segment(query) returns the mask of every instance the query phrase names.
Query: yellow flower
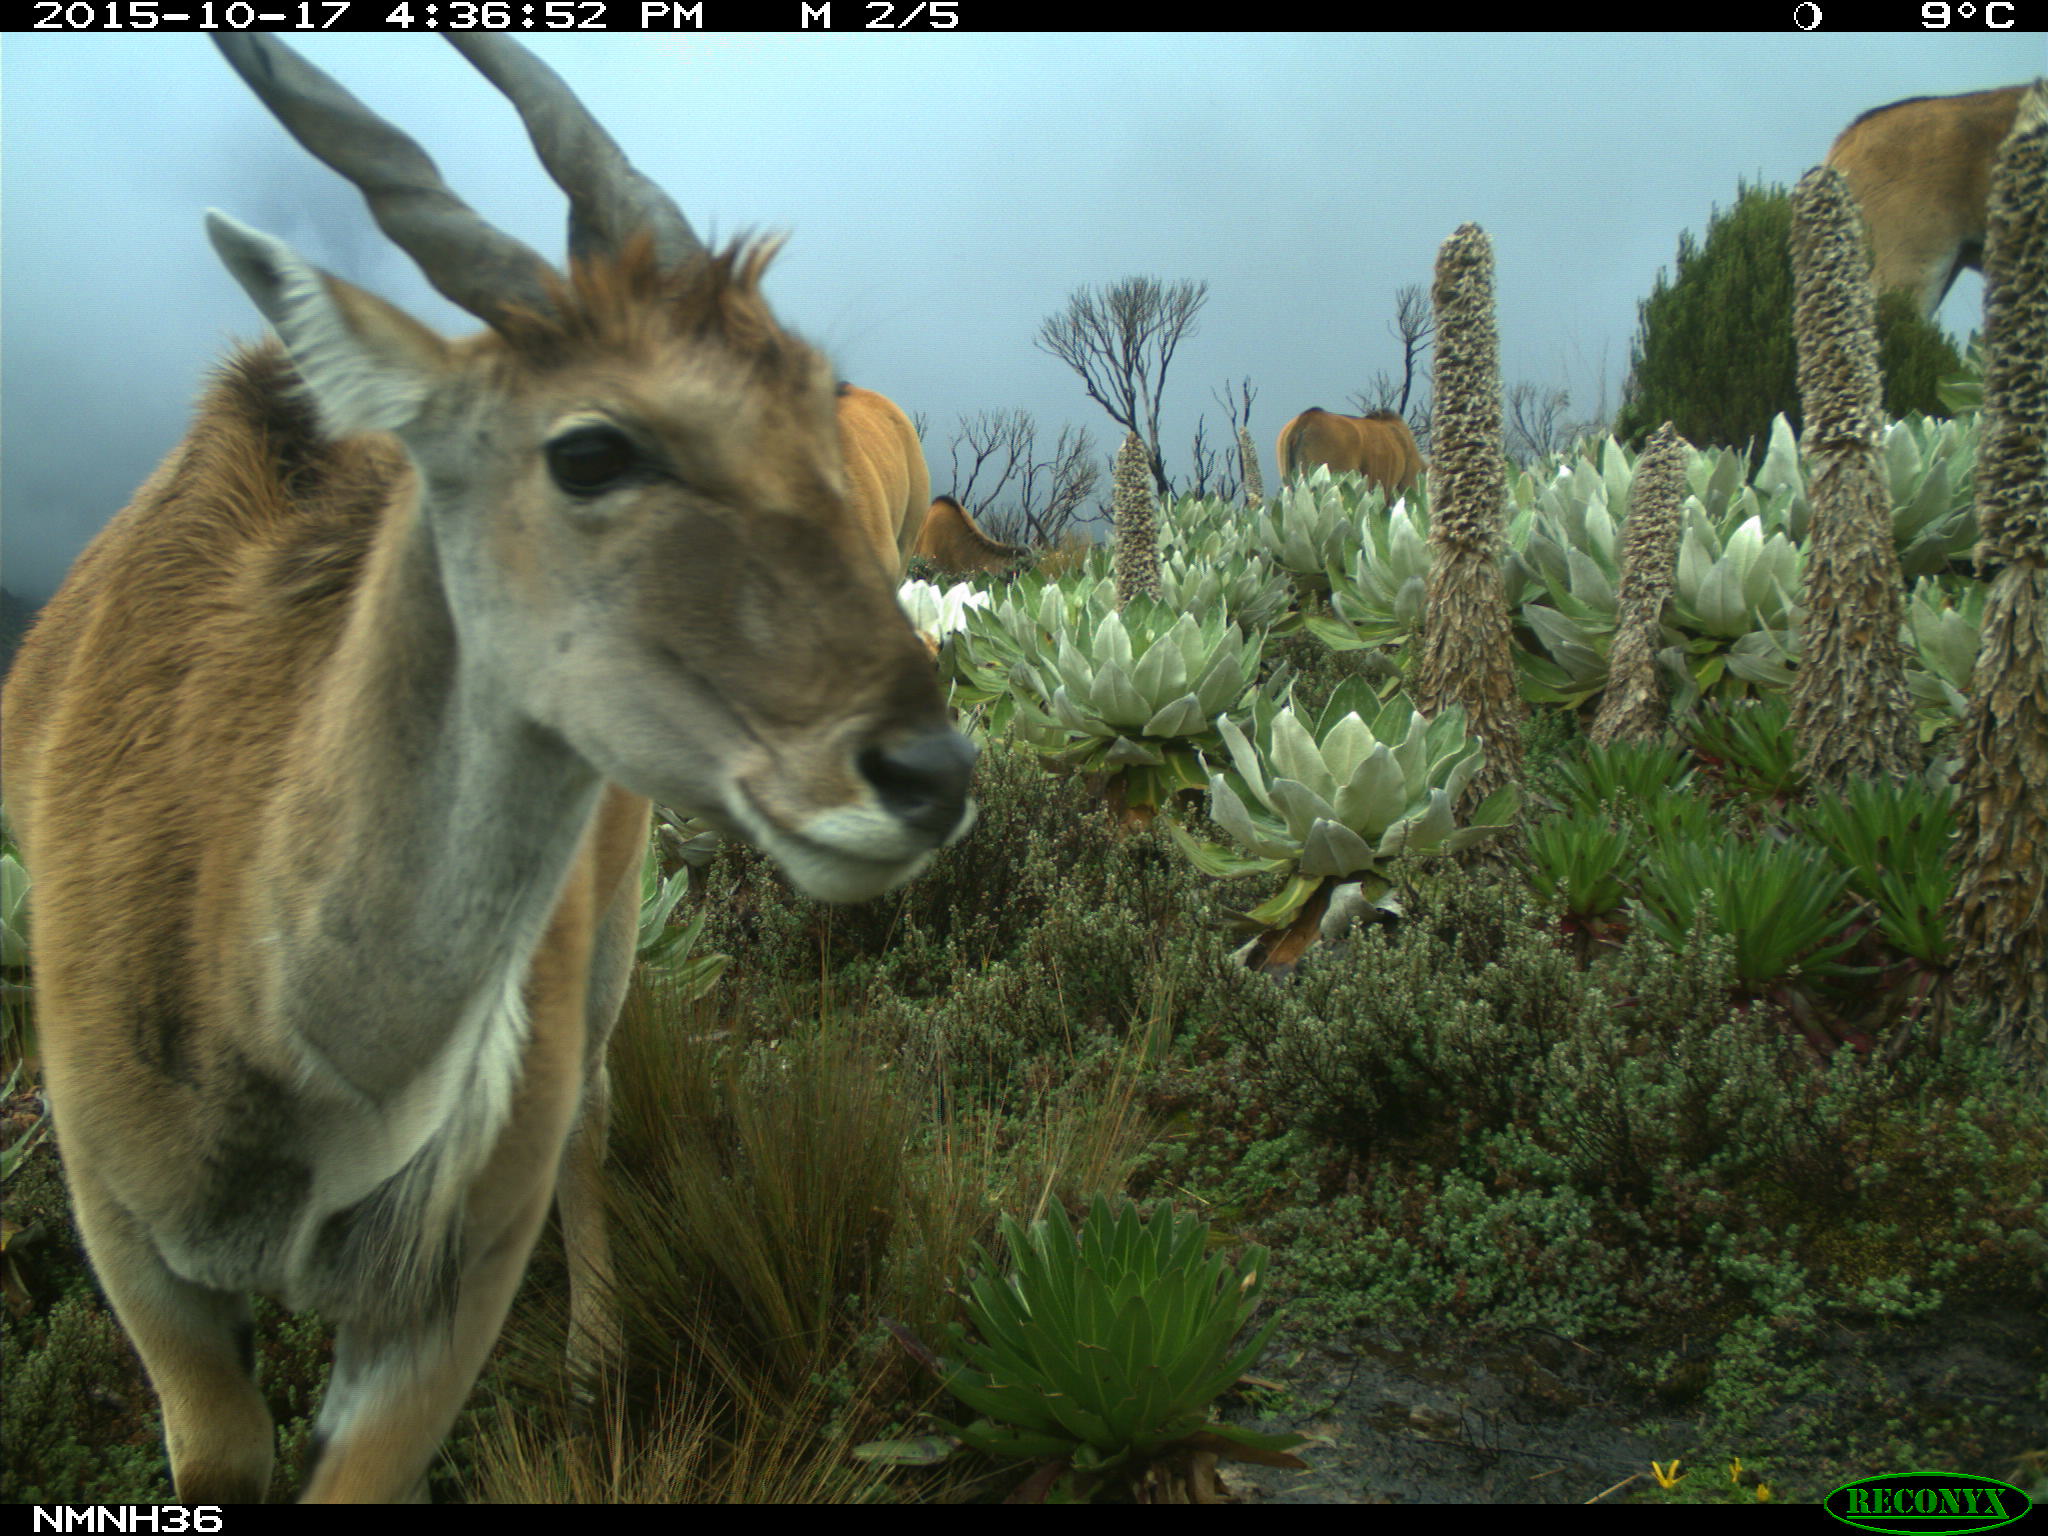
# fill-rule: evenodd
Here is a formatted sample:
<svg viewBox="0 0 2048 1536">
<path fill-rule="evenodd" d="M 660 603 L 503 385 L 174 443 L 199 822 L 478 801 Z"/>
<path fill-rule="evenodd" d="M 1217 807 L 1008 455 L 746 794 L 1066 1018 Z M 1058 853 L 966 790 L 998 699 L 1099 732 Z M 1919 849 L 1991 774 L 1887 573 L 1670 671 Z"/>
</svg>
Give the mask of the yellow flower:
<svg viewBox="0 0 2048 1536">
<path fill-rule="evenodd" d="M 1729 1473 L 1731 1484 L 1739 1485 L 1742 1467 L 1739 1457 L 1731 1459 L 1729 1467 Z"/>
<path fill-rule="evenodd" d="M 1661 1488 L 1668 1490 L 1673 1488 L 1682 1480 L 1684 1475 L 1678 1471 L 1680 1463 L 1677 1458 L 1665 1466 L 1652 1461 L 1652 1471 Z"/>
<path fill-rule="evenodd" d="M 1756 1490 L 1756 1501 L 1760 1503 L 1772 1501 L 1773 1494 L 1769 1485 L 1760 1483 Z"/>
</svg>

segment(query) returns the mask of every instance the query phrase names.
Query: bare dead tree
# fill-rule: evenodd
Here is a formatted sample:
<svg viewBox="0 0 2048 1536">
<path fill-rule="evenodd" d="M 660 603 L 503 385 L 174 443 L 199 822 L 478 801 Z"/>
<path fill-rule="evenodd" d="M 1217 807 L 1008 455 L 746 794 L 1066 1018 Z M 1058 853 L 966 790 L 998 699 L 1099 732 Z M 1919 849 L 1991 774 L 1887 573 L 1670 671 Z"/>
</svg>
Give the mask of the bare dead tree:
<svg viewBox="0 0 2048 1536">
<path fill-rule="evenodd" d="M 1026 464 L 1017 495 L 1018 523 L 1011 525 L 1010 541 L 1046 546 L 1059 542 L 1080 516 L 1083 504 L 1096 494 L 1102 475 L 1102 457 L 1087 429 L 1063 424 L 1049 455 L 1032 457 Z"/>
<path fill-rule="evenodd" d="M 1594 384 L 1594 405 L 1589 409 L 1583 409 L 1578 418 L 1565 426 L 1568 446 L 1590 437 L 1597 440 L 1606 436 L 1616 408 L 1610 403 L 1610 385 L 1607 366 L 1608 343 L 1603 340 L 1597 359 L 1590 365 Z M 1560 361 L 1569 380 L 1573 372 L 1570 360 L 1560 355 Z M 1583 351 L 1576 347 L 1582 366 L 1585 361 Z"/>
<path fill-rule="evenodd" d="M 1507 388 L 1504 395 L 1506 452 L 1512 462 L 1524 466 L 1535 459 L 1570 445 L 1575 431 L 1565 420 L 1570 401 L 1568 390 L 1553 386 L 1542 386 L 1522 380 Z"/>
<path fill-rule="evenodd" d="M 1396 292 L 1396 315 L 1387 327 L 1403 349 L 1399 374 L 1382 369 L 1374 373 L 1364 389 L 1349 397 L 1359 415 L 1387 409 L 1406 419 L 1419 444 L 1426 452 L 1430 446 L 1432 417 L 1431 378 L 1428 360 L 1436 322 L 1430 298 L 1422 285 L 1406 285 Z"/>
<path fill-rule="evenodd" d="M 1168 285 L 1153 277 L 1123 277 L 1101 290 L 1080 287 L 1071 294 L 1064 310 L 1043 321 L 1035 345 L 1069 365 L 1081 376 L 1086 391 L 1125 431 L 1137 433 L 1148 455 L 1156 492 L 1163 498 L 1170 494 L 1157 422 L 1167 371 L 1180 341 L 1189 334 L 1209 291 L 1206 281 L 1183 280 Z"/>
<path fill-rule="evenodd" d="M 1254 503 L 1263 499 L 1262 475 L 1249 429 L 1252 407 L 1256 394 L 1247 377 L 1237 381 L 1235 399 L 1228 385 L 1214 396 L 1226 409 L 1238 461 L 1238 479 L 1247 501 Z"/>
<path fill-rule="evenodd" d="M 1406 419 L 1418 388 L 1428 383 L 1427 358 L 1436 327 L 1434 311 L 1428 295 L 1421 284 L 1410 284 L 1397 291 L 1396 316 L 1389 329 L 1401 344 L 1403 353 L 1402 374 L 1398 397 L 1390 407 Z"/>
<path fill-rule="evenodd" d="M 1588 365 L 1583 352 L 1578 352 L 1577 363 L 1560 348 L 1553 377 L 1562 378 L 1560 385 L 1517 384 L 1506 391 L 1504 398 L 1507 418 L 1504 436 L 1510 459 L 1523 464 L 1544 454 L 1567 451 L 1590 437 L 1596 441 L 1607 436 L 1614 412 L 1609 403 L 1610 385 L 1607 375 L 1605 345 L 1590 367 L 1595 405 L 1574 411 L 1571 403 Z"/>
<path fill-rule="evenodd" d="M 986 411 L 962 418 L 948 448 L 951 471 L 947 492 L 973 511 L 985 530 L 1000 541 L 1043 547 L 1056 543 L 1074 522 L 1083 503 L 1094 493 L 1103 473 L 1098 450 L 1087 430 L 1063 425 L 1049 453 L 1039 454 L 1036 423 L 1028 411 Z"/>
<path fill-rule="evenodd" d="M 1185 494 L 1198 497 L 1205 495 L 1208 478 L 1215 465 L 1216 454 L 1206 443 L 1206 417 L 1199 417 L 1190 444 L 1191 474 L 1181 491 Z"/>
<path fill-rule="evenodd" d="M 1213 496 L 1225 500 L 1234 500 L 1239 492 L 1242 483 L 1231 468 L 1238 455 L 1235 445 L 1228 452 L 1209 448 L 1206 439 L 1206 416 L 1198 418 L 1191 446 L 1192 475 L 1182 494 L 1197 497 Z"/>
<path fill-rule="evenodd" d="M 1433 454 L 1433 435 L 1435 416 L 1433 392 L 1430 399 L 1413 407 L 1406 418 L 1420 450 L 1427 456 Z"/>
<path fill-rule="evenodd" d="M 1374 374 L 1365 389 L 1352 397 L 1362 414 L 1387 409 L 1408 419 L 1412 402 L 1429 387 L 1427 356 L 1435 330 L 1435 319 L 1430 301 L 1421 285 L 1407 285 L 1397 291 L 1395 316 L 1387 328 L 1402 347 L 1402 362 L 1398 374 L 1383 369 Z"/>
<path fill-rule="evenodd" d="M 958 426 L 949 443 L 950 476 L 946 480 L 946 491 L 967 507 L 989 506 L 1020 473 L 1031 455 L 1036 429 L 1029 412 L 1019 411 L 984 411 L 958 417 Z"/>
</svg>

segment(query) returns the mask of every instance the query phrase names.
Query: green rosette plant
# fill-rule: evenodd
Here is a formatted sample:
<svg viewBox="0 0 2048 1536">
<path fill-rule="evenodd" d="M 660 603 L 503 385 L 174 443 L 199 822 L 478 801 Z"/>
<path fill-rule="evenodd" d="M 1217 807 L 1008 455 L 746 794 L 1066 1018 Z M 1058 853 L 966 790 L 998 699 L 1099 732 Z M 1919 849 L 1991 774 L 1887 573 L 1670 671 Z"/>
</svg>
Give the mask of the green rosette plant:
<svg viewBox="0 0 2048 1536">
<path fill-rule="evenodd" d="M 1947 855 L 1954 832 L 1954 792 L 1947 784 L 1854 780 L 1841 792 L 1821 791 L 1812 804 L 1794 812 L 1791 820 L 1814 842 L 1829 851 L 1847 875 L 1849 888 L 1872 907 L 1882 934 L 1891 947 L 1923 968 L 1940 969 L 1948 964 L 1950 945 L 1944 910 L 1954 881 Z"/>
<path fill-rule="evenodd" d="M 1566 812 L 1589 817 L 1612 815 L 1618 810 L 1646 819 L 1674 797 L 1690 796 L 1693 772 L 1689 755 L 1669 742 L 1650 743 L 1619 741 L 1605 745 L 1588 742 L 1580 753 L 1558 759 L 1549 774 L 1548 793 Z"/>
<path fill-rule="evenodd" d="M 1221 1255 L 1206 1255 L 1207 1224 L 1162 1208 L 1143 1221 L 1132 1204 L 1115 1211 L 1098 1195 L 1077 1234 L 1058 1207 L 1026 1229 L 1006 1215 L 1000 1225 L 1012 1264 L 1005 1274 L 979 1246 L 975 1271 L 964 1289 L 969 1328 L 952 1324 L 943 1372 L 946 1389 L 980 1417 L 966 1427 L 945 1426 L 972 1448 L 1006 1458 L 1068 1464 L 1083 1497 L 1113 1474 L 1129 1485 L 1142 1477 L 1147 1464 L 1190 1446 L 1225 1457 L 1300 1467 L 1288 1452 L 1303 1437 L 1257 1433 L 1210 1418 L 1210 1403 L 1256 1361 L 1279 1321 L 1273 1316 L 1242 1345 L 1233 1344 L 1249 1323 L 1263 1291 L 1267 1253 L 1254 1245 L 1234 1267 Z"/>
<path fill-rule="evenodd" d="M 1907 604 L 1902 635 L 1909 655 L 1904 678 L 1914 702 L 1921 741 L 1928 741 L 1946 725 L 1963 723 L 1968 711 L 1967 694 L 1980 645 L 1982 617 L 1989 587 L 1983 582 L 1957 576 L 1917 581 Z"/>
<path fill-rule="evenodd" d="M 1389 888 L 1380 867 L 1401 853 L 1454 853 L 1512 822 L 1521 800 L 1513 785 L 1491 795 L 1460 827 L 1452 808 L 1481 764 L 1481 744 L 1465 735 L 1463 710 L 1455 707 L 1425 718 L 1399 693 L 1382 704 L 1359 678 L 1339 684 L 1322 710 L 1307 714 L 1267 693 L 1258 697 L 1247 727 L 1227 719 L 1218 725 L 1234 771 L 1211 775 L 1209 816 L 1238 845 L 1235 850 L 1199 840 L 1177 827 L 1169 828 L 1178 843 L 1205 872 L 1225 878 L 1290 871 L 1282 892 L 1247 916 L 1257 926 L 1276 928 L 1288 924 L 1326 880 L 1360 880 L 1368 902 Z"/>
<path fill-rule="evenodd" d="M 1597 815 L 1554 815 L 1531 824 L 1525 840 L 1524 865 L 1532 889 L 1564 913 L 1568 931 L 1597 934 L 1603 921 L 1622 908 L 1628 896 L 1630 880 L 1640 859 L 1635 833 L 1627 826 Z"/>
<path fill-rule="evenodd" d="M 1679 833 L 1658 836 L 1644 859 L 1639 884 L 1642 899 L 1634 906 L 1640 922 L 1673 950 L 1682 949 L 1697 915 L 1711 904 L 1714 929 L 1731 938 L 1736 976 L 1745 991 L 1786 1003 L 1803 1022 L 1809 1010 L 1803 983 L 1851 974 L 1839 961 L 1857 939 L 1839 900 L 1850 876 L 1803 844 L 1762 840 L 1748 843 L 1721 837 L 1704 844 Z"/>
<path fill-rule="evenodd" d="M 1203 789 L 1209 777 L 1200 752 L 1216 746 L 1215 720 L 1242 705 L 1256 675 L 1264 636 L 1247 636 L 1218 612 L 1203 620 L 1140 597 L 1121 611 L 1089 609 L 1021 655 L 1008 680 L 1014 703 L 1010 733 L 1042 754 L 1072 767 L 1113 776 L 1126 806 L 1157 806 L 1179 789 Z"/>
<path fill-rule="evenodd" d="M 728 964 L 731 956 L 721 954 L 696 955 L 692 953 L 706 922 L 702 912 L 682 928 L 671 928 L 668 921 L 690 886 L 690 868 L 685 864 L 666 880 L 661 879 L 657 840 L 651 838 L 643 860 L 636 956 L 645 976 L 656 984 L 676 989 L 682 998 L 693 1000 L 709 993 Z"/>
<path fill-rule="evenodd" d="M 1688 734 L 1695 751 L 1728 788 L 1758 801 L 1783 803 L 1797 796 L 1805 787 L 1798 766 L 1800 745 L 1790 726 L 1790 701 L 1780 692 L 1754 700 L 1714 705 L 1700 711 L 1688 725 Z"/>
</svg>

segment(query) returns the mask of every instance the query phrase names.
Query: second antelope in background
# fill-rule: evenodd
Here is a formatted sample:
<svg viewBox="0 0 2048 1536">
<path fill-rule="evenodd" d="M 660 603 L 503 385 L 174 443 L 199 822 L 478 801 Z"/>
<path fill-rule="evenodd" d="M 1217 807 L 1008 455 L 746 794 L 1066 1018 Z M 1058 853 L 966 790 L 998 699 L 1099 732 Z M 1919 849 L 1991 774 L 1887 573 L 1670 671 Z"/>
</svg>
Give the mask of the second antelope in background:
<svg viewBox="0 0 2048 1536">
<path fill-rule="evenodd" d="M 1897 287 L 1911 293 L 1924 319 L 1933 315 L 1962 269 L 1981 270 L 1991 167 L 1996 151 L 2011 128 L 2024 87 L 2016 86 L 1951 96 L 1909 98 L 1863 113 L 1837 138 L 1826 161 L 1842 172 L 1864 216 L 1872 249 L 1874 282 L 1880 291 Z"/>
<path fill-rule="evenodd" d="M 1032 555 L 1027 547 L 1002 543 L 986 533 L 977 521 L 954 497 L 942 496 L 931 501 L 914 553 L 930 558 L 942 569 L 955 575 L 976 572 L 1003 575 L 1014 571 Z"/>
<path fill-rule="evenodd" d="M 902 410 L 888 397 L 841 381 L 837 387 L 837 420 L 848 470 L 854 513 L 879 550 L 894 562 L 894 576 L 900 581 L 916 545 L 930 495 L 929 471 L 915 427 Z"/>
<path fill-rule="evenodd" d="M 1422 476 L 1424 465 L 1418 447 L 1404 419 L 1385 409 L 1360 417 L 1338 415 L 1313 407 L 1287 422 L 1275 441 L 1280 480 L 1284 484 L 1322 464 L 1335 473 L 1359 473 L 1384 489 L 1389 501 L 1402 494 Z"/>
<path fill-rule="evenodd" d="M 5 691 L 5 790 L 35 891 L 34 955 L 47 1095 L 91 1260 L 159 1395 L 178 1499 L 188 1504 L 260 1500 L 271 1476 L 273 1426 L 255 1381 L 249 1291 L 322 1312 L 337 1334 L 305 1497 L 383 1501 L 414 1495 L 493 1343 L 559 1182 L 580 1348 L 603 1354 L 607 1263 L 598 1195 L 606 1100 L 604 1052 L 632 963 L 649 797 L 704 816 L 763 847 L 812 896 L 856 901 L 906 880 L 967 823 L 971 747 L 951 729 L 927 653 L 896 604 L 893 571 L 855 513 L 830 364 L 778 324 L 759 293 L 770 246 L 708 251 L 551 71 L 511 42 L 468 33 L 449 40 L 511 100 L 573 209 L 568 276 L 462 204 L 415 143 L 271 37 L 236 33 L 217 43 L 286 129 L 363 192 L 383 231 L 487 331 L 455 342 L 220 213 L 207 232 L 280 339 L 234 355 L 201 401 L 192 431 L 84 553 L 24 644 Z"/>
</svg>

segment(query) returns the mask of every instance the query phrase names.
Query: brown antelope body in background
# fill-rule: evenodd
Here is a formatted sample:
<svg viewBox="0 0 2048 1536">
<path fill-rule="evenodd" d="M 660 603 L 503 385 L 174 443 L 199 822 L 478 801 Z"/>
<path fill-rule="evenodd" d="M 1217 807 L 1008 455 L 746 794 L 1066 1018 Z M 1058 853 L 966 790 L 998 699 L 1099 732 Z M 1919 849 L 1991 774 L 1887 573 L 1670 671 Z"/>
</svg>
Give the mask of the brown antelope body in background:
<svg viewBox="0 0 2048 1536">
<path fill-rule="evenodd" d="M 929 470 L 913 423 L 893 401 L 875 392 L 842 382 L 837 386 L 837 417 L 855 515 L 878 549 L 892 552 L 897 580 L 914 551 L 930 494 Z"/>
<path fill-rule="evenodd" d="M 519 107 L 542 160 L 573 201 L 569 278 L 455 199 L 418 146 L 268 36 L 219 37 L 235 69 L 304 145 L 359 186 L 385 232 L 488 331 L 450 342 L 380 299 L 312 268 L 279 241 L 210 213 L 212 243 L 282 339 L 235 355 L 204 397 L 191 432 L 84 553 L 24 644 L 5 691 L 5 792 L 34 886 L 40 1037 L 53 1120 L 91 1259 L 159 1394 L 178 1499 L 209 1504 L 262 1498 L 272 1463 L 272 1425 L 253 1378 L 249 1290 L 320 1311 L 338 1332 L 305 1497 L 388 1501 L 415 1493 L 499 1329 L 559 1181 L 580 1341 L 602 1350 L 605 1249 L 596 1195 L 607 1089 L 601 1060 L 632 962 L 649 797 L 705 815 L 763 847 L 812 895 L 859 900 L 911 877 L 966 821 L 971 748 L 950 729 L 928 656 L 895 603 L 892 574 L 852 509 L 829 365 L 775 322 L 758 291 L 769 247 L 709 252 L 546 67 L 501 38 L 450 39 Z"/>
<path fill-rule="evenodd" d="M 1338 415 L 1313 407 L 1287 422 L 1276 439 L 1276 455 L 1283 484 L 1319 465 L 1327 465 L 1333 473 L 1361 473 L 1384 489 L 1390 500 L 1407 491 L 1422 474 L 1424 466 L 1419 449 L 1404 419 L 1390 411 L 1376 411 L 1362 417 Z"/>
<path fill-rule="evenodd" d="M 933 499 L 924 520 L 914 553 L 930 558 L 948 573 L 965 574 L 976 572 L 1007 575 L 1031 556 L 1029 548 L 1003 543 L 990 537 L 960 503 L 949 495 Z"/>
<path fill-rule="evenodd" d="M 1879 290 L 1903 288 L 1912 295 L 1924 319 L 1934 314 L 1962 269 L 1981 270 L 1991 166 L 1999 145 L 2010 130 L 2025 86 L 2016 86 L 1951 96 L 1909 98 L 1863 113 L 1834 141 L 1826 162 L 1841 171 L 1864 216 L 1872 249 L 1873 279 Z"/>
</svg>

